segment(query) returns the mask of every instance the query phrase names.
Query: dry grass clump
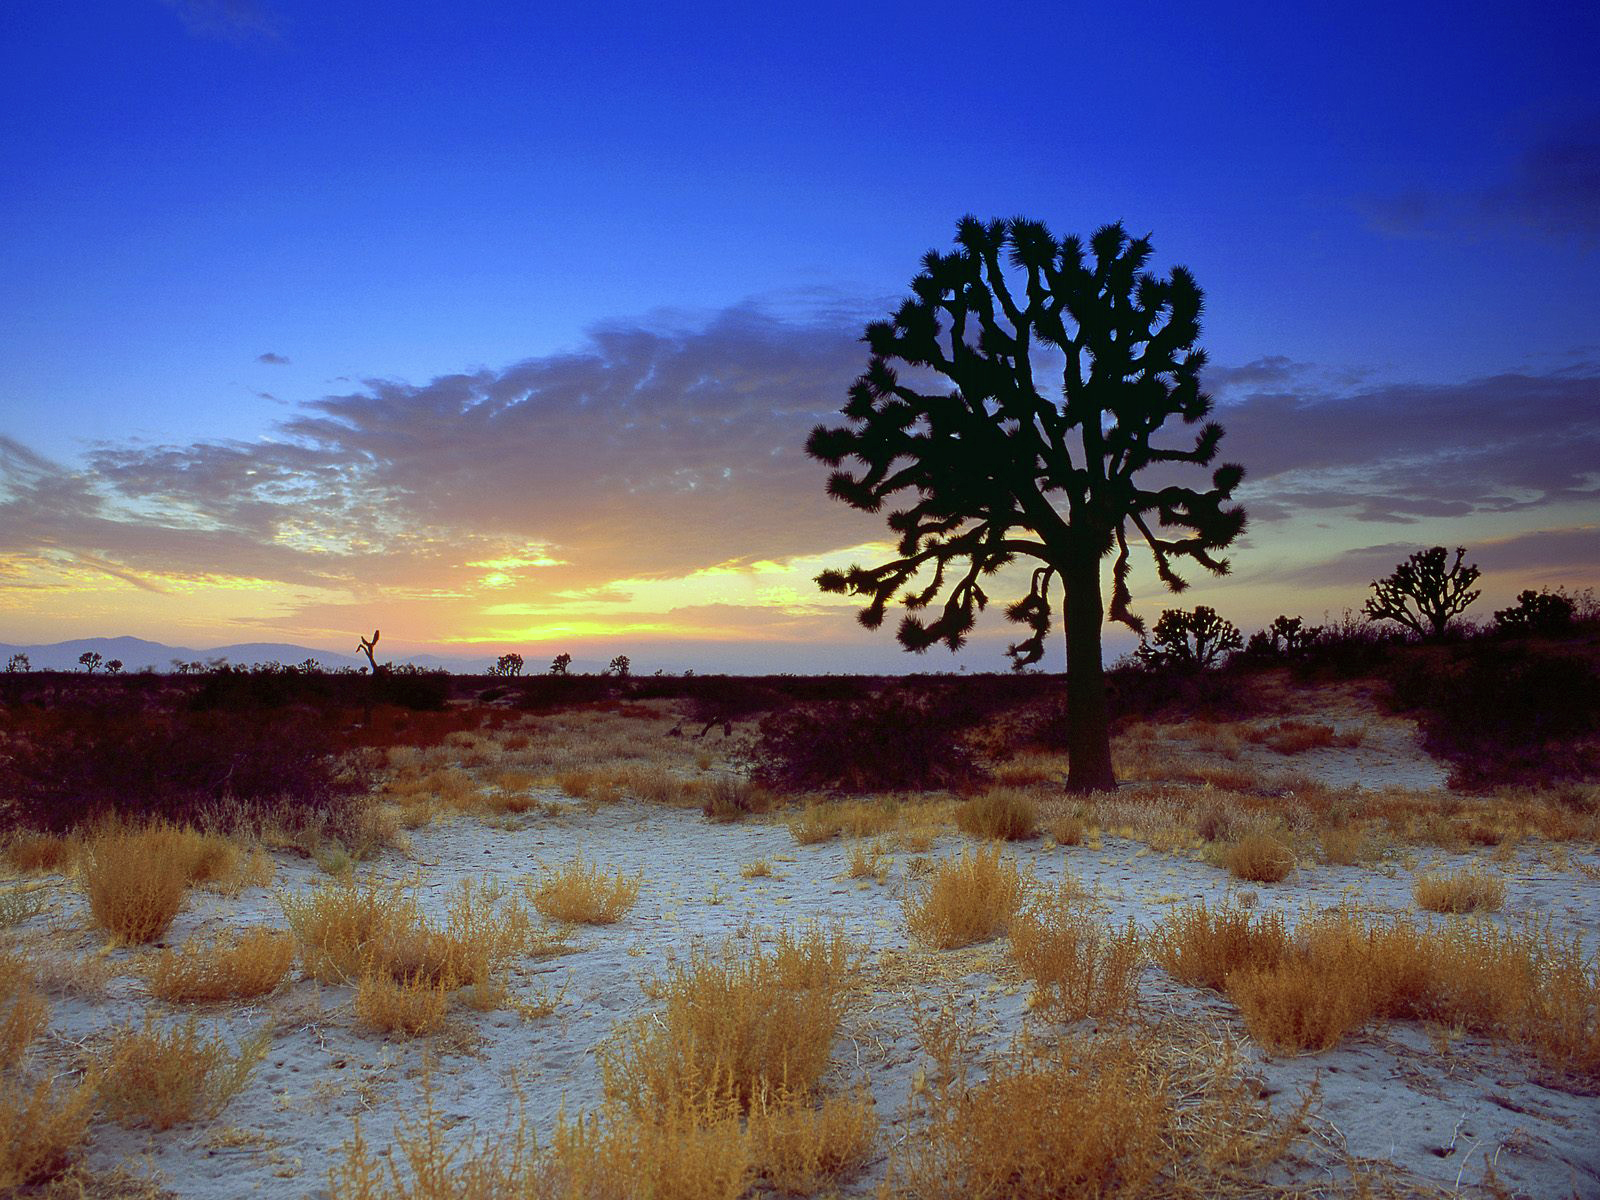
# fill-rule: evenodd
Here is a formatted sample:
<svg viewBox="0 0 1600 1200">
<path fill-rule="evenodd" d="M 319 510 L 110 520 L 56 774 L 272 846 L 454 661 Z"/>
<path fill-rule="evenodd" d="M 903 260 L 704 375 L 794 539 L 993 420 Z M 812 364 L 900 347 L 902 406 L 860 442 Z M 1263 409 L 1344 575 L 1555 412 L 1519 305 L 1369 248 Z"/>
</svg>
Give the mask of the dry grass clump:
<svg viewBox="0 0 1600 1200">
<path fill-rule="evenodd" d="M 48 897 L 37 889 L 24 886 L 0 887 L 0 928 L 8 928 L 22 923 L 46 911 L 50 906 Z"/>
<path fill-rule="evenodd" d="M 1012 922 L 1009 934 L 1013 952 L 1024 974 L 1034 981 L 1036 1002 L 1064 1021 L 1076 1021 L 1092 1016 L 1102 1019 L 1126 1018 L 1136 1001 L 1138 976 L 1142 963 L 1140 935 L 1131 920 L 1121 931 L 1105 927 L 1079 885 L 1069 878 L 1025 907 Z"/>
<path fill-rule="evenodd" d="M 1014 841 L 1030 839 L 1037 835 L 1037 807 L 1027 793 L 1013 787 L 991 789 L 964 802 L 955 811 L 956 824 L 970 836 L 987 839 Z"/>
<path fill-rule="evenodd" d="M 862 1093 L 828 1096 L 818 1106 L 787 1096 L 759 1102 L 748 1123 L 752 1158 L 765 1182 L 780 1193 L 812 1195 L 826 1185 L 861 1166 L 870 1155 L 879 1124 L 869 1094 Z"/>
<path fill-rule="evenodd" d="M 301 897 L 280 897 L 307 975 L 325 982 L 356 984 L 357 1017 L 383 1032 L 408 1032 L 439 1027 L 438 998 L 469 988 L 466 999 L 479 1010 L 496 1007 L 505 1000 L 504 971 L 513 956 L 557 953 L 566 948 L 561 938 L 537 931 L 527 910 L 493 886 L 478 887 L 465 880 L 450 905 L 442 927 L 425 919 L 417 900 L 403 885 L 357 884 L 347 881 L 318 888 Z"/>
<path fill-rule="evenodd" d="M 1284 719 L 1265 727 L 1252 728 L 1243 734 L 1249 742 L 1263 745 L 1277 753 L 1287 756 L 1303 753 L 1312 749 L 1332 747 L 1353 747 L 1361 744 L 1364 735 L 1358 728 L 1341 733 L 1326 723 Z"/>
<path fill-rule="evenodd" d="M 811 804 L 803 808 L 800 813 L 787 819 L 786 825 L 795 842 L 800 845 L 815 845 L 832 839 L 840 835 L 842 827 L 833 805 Z"/>
<path fill-rule="evenodd" d="M 1051 784 L 1059 785 L 1068 775 L 1068 763 L 1064 755 L 1041 752 L 1022 752 L 993 765 L 991 772 L 995 781 L 1004 787 L 1021 788 Z"/>
<path fill-rule="evenodd" d="M 742 877 L 747 879 L 768 878 L 777 878 L 769 861 L 763 858 L 755 860 L 741 867 L 740 873 Z"/>
<path fill-rule="evenodd" d="M 783 1094 L 799 1099 L 813 1094 L 827 1065 L 833 1041 L 844 1011 L 855 951 L 840 932 L 827 933 L 813 928 L 799 935 L 781 931 L 770 949 L 758 946 L 745 955 L 730 941 L 717 953 L 699 949 L 652 986 L 666 1004 L 659 1014 L 622 1025 L 599 1054 L 606 1098 L 644 1121 L 659 1113 L 710 1111 L 730 1099 L 744 1112 L 760 1100 Z"/>
<path fill-rule="evenodd" d="M 21 1060 L 28 1047 L 48 1023 L 49 1005 L 37 991 L 33 973 L 24 959 L 16 952 L 0 951 L 0 1068 L 11 1068 Z"/>
<path fill-rule="evenodd" d="M 1292 850 L 1282 842 L 1266 833 L 1256 832 L 1245 835 L 1222 851 L 1223 864 L 1235 878 L 1256 882 L 1279 882 L 1288 876 L 1295 866 L 1295 857 Z"/>
<path fill-rule="evenodd" d="M 931 877 L 909 894 L 904 905 L 911 934 L 934 949 L 952 949 L 997 937 L 1006 932 L 1025 899 L 1029 884 L 1012 859 L 1002 856 L 999 844 L 992 844 L 937 863 Z"/>
<path fill-rule="evenodd" d="M 775 801 L 773 794 L 742 776 L 730 774 L 719 774 L 703 781 L 703 812 L 710 820 L 720 823 L 731 823 L 741 820 L 745 815 L 770 811 Z"/>
<path fill-rule="evenodd" d="M 0 858 L 17 871 L 68 873 L 76 861 L 80 847 L 76 839 L 58 834 L 19 831 L 12 834 L 0 847 Z"/>
<path fill-rule="evenodd" d="M 887 880 L 891 862 L 886 845 L 876 841 L 870 844 L 859 842 L 851 845 L 847 853 L 847 877 L 852 878 L 875 878 L 880 884 Z"/>
<path fill-rule="evenodd" d="M 628 876 L 620 872 L 610 873 L 584 861 L 581 853 L 572 860 L 528 890 L 529 899 L 539 913 L 548 919 L 560 922 L 588 924 L 612 924 L 622 919 L 636 901 L 643 875 Z"/>
<path fill-rule="evenodd" d="M 1416 876 L 1413 883 L 1413 896 L 1419 908 L 1433 912 L 1461 914 L 1482 911 L 1498 911 L 1504 903 L 1506 892 L 1504 879 L 1476 868 L 1466 868 L 1456 872 L 1423 873 Z"/>
<path fill-rule="evenodd" d="M 70 1088 L 58 1089 L 47 1077 L 29 1085 L 19 1084 L 0 1088 L 0 1195 L 10 1196 L 29 1185 L 41 1183 L 62 1173 L 67 1168 L 74 1152 L 85 1141 L 97 1096 L 94 1079 L 85 1080 Z"/>
<path fill-rule="evenodd" d="M 293 964 L 295 956 L 295 939 L 290 933 L 256 926 L 241 932 L 220 933 L 209 939 L 192 938 L 180 949 L 165 948 L 147 969 L 151 994 L 172 1003 L 203 1003 L 260 996 L 275 991 Z"/>
<path fill-rule="evenodd" d="M 1354 970 L 1356 964 L 1333 955 L 1296 955 L 1271 967 L 1242 969 L 1229 974 L 1226 983 L 1227 994 L 1239 1008 L 1252 1038 L 1268 1049 L 1287 1053 L 1318 1052 L 1330 1049 L 1373 1014 L 1365 978 Z"/>
<path fill-rule="evenodd" d="M 895 1153 L 884 1195 L 942 1200 L 979 1196 L 1037 1200 L 1059 1197 L 1125 1197 L 1159 1195 L 1241 1195 L 1264 1186 L 1267 1170 L 1292 1144 L 1306 1104 L 1280 1121 L 1236 1076 L 1231 1058 L 1202 1041 L 1197 1051 L 1133 1037 L 1065 1037 L 1044 1043 L 1024 1038 L 978 1073 L 969 1064 L 960 1035 L 930 1048 L 937 1062 L 931 1080 L 912 1100 L 912 1114 L 926 1124 Z"/>
<path fill-rule="evenodd" d="M 1086 823 L 1082 817 L 1074 814 L 1070 814 L 1053 820 L 1047 827 L 1047 831 L 1056 844 L 1064 847 L 1081 845 L 1086 841 L 1089 831 Z"/>
<path fill-rule="evenodd" d="M 1151 934 L 1150 947 L 1155 962 L 1180 982 L 1222 991 L 1229 975 L 1243 969 L 1265 969 L 1274 967 L 1288 955 L 1293 943 L 1280 913 L 1254 914 L 1233 902 L 1209 908 L 1203 900 L 1173 914 Z"/>
<path fill-rule="evenodd" d="M 611 804 L 620 802 L 623 798 L 622 777 L 617 770 L 584 767 L 561 771 L 555 777 L 555 783 L 567 796 L 597 804 Z"/>
<path fill-rule="evenodd" d="M 1373 848 L 1370 836 L 1365 829 L 1358 825 L 1351 824 L 1324 829 L 1319 836 L 1323 860 L 1332 865 L 1354 865 L 1373 857 Z"/>
<path fill-rule="evenodd" d="M 161 1030 L 148 1015 L 141 1030 L 127 1025 L 115 1030 L 98 1060 L 101 1104 L 111 1118 L 125 1124 L 145 1124 L 162 1131 L 177 1124 L 214 1118 L 243 1087 L 270 1045 L 270 1035 L 266 1030 L 243 1043 L 236 1054 L 219 1038 L 202 1036 L 193 1017 L 183 1025 Z"/>
<path fill-rule="evenodd" d="M 182 907 L 194 863 L 176 851 L 172 828 L 155 825 L 141 829 L 101 831 L 84 845 L 81 861 L 82 880 L 94 922 L 120 942 L 136 944 L 152 941 L 164 933 Z"/>
</svg>

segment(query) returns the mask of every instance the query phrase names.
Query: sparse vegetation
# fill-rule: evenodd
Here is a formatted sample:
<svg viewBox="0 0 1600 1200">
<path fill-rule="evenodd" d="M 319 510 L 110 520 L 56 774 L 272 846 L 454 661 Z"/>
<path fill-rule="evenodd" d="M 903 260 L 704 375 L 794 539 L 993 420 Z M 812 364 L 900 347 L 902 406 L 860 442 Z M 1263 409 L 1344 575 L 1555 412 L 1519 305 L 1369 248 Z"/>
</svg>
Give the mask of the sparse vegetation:
<svg viewBox="0 0 1600 1200">
<path fill-rule="evenodd" d="M 608 872 L 585 862 L 580 854 L 572 860 L 529 888 L 529 899 L 540 914 L 553 921 L 583 924 L 612 924 L 622 919 L 636 901 L 642 880 L 642 876 L 628 876 L 620 872 Z"/>
<path fill-rule="evenodd" d="M 262 996 L 276 989 L 293 966 L 296 942 L 290 933 L 257 927 L 238 933 L 219 934 L 210 938 L 193 938 L 180 949 L 164 948 L 147 969 L 151 994 L 173 1003 L 205 1003 Z"/>
<path fill-rule="evenodd" d="M 1420 909 L 1441 913 L 1465 913 L 1500 910 L 1504 902 L 1506 892 L 1504 880 L 1477 867 L 1452 872 L 1419 874 L 1413 882 L 1413 896 Z"/>
<path fill-rule="evenodd" d="M 984 791 L 961 804 L 956 810 L 956 822 L 963 831 L 974 837 L 1010 841 L 1025 840 L 1037 836 L 1037 808 L 1030 796 L 1017 788 L 995 788 Z"/>
<path fill-rule="evenodd" d="M 100 1101 L 111 1118 L 126 1124 L 146 1124 L 158 1130 L 216 1116 L 245 1085 L 250 1074 L 267 1050 L 271 1040 L 265 1031 L 245 1041 L 235 1053 L 220 1038 L 201 1034 L 196 1018 L 164 1030 L 148 1016 L 141 1028 L 126 1025 L 114 1030 L 96 1062 Z"/>
<path fill-rule="evenodd" d="M 165 932 L 183 904 L 196 862 L 183 851 L 183 835 L 169 826 L 156 825 L 134 830 L 109 829 L 94 836 L 84 845 L 81 862 L 82 881 L 94 922 L 118 941 L 134 944 L 150 942 Z"/>
<path fill-rule="evenodd" d="M 1025 899 L 1029 883 L 1011 859 L 1002 855 L 999 843 L 972 850 L 963 850 L 959 858 L 940 861 L 930 877 L 908 895 L 905 906 L 908 925 L 913 936 L 934 949 L 951 949 L 998 937 L 1007 931 Z"/>
<path fill-rule="evenodd" d="M 1009 932 L 1013 952 L 1024 974 L 1035 983 L 1037 1001 L 1059 1019 L 1072 1022 L 1092 1016 L 1101 1019 L 1125 1018 L 1136 1001 L 1136 986 L 1142 962 L 1142 939 L 1131 921 L 1121 929 L 1110 929 L 1099 919 L 1090 900 L 1070 876 L 1057 887 L 1035 898 L 1012 921 Z"/>
<path fill-rule="evenodd" d="M 1245 835 L 1225 848 L 1222 853 L 1222 862 L 1234 877 L 1253 882 L 1281 882 L 1295 867 L 1295 857 L 1291 849 L 1275 837 L 1261 832 L 1253 832 Z"/>
</svg>

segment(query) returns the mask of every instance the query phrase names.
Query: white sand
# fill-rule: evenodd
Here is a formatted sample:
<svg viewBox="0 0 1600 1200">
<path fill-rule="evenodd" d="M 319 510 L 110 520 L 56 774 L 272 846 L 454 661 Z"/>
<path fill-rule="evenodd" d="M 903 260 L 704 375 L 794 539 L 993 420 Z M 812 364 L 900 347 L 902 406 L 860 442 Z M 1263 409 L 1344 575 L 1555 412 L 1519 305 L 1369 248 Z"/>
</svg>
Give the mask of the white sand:
<svg viewBox="0 0 1600 1200">
<path fill-rule="evenodd" d="M 639 978 L 702 941 L 814 919 L 839 923 L 874 956 L 908 948 L 900 897 L 909 880 L 907 855 L 896 855 L 888 884 L 845 880 L 846 842 L 799 848 L 783 825 L 769 820 L 714 826 L 695 813 L 627 802 L 591 811 L 567 802 L 557 816 L 533 814 L 504 829 L 466 817 L 415 832 L 409 856 L 389 851 L 375 866 L 387 878 L 418 876 L 425 904 L 436 914 L 462 878 L 514 880 L 583 851 L 587 859 L 645 876 L 638 905 L 619 926 L 579 930 L 573 954 L 523 964 L 515 989 L 565 988 L 555 1015 L 527 1022 L 510 1012 L 457 1012 L 451 1033 L 430 1039 L 388 1040 L 355 1027 L 349 990 L 299 979 L 260 1005 L 200 1008 L 201 1020 L 236 1039 L 270 1024 L 273 1048 L 248 1085 L 215 1123 L 156 1134 L 97 1122 L 86 1158 L 95 1169 L 127 1164 L 185 1198 L 325 1195 L 329 1168 L 358 1115 L 370 1144 L 383 1146 L 397 1112 L 414 1106 L 419 1070 L 434 1054 L 437 1101 L 457 1132 L 502 1130 L 523 1097 L 531 1124 L 544 1136 L 564 1103 L 569 1113 L 596 1105 L 601 1096 L 593 1051 L 620 1019 L 648 1009 Z M 1315 1057 L 1267 1058 L 1246 1043 L 1246 1065 L 1277 1103 L 1289 1104 L 1313 1082 L 1320 1088 L 1318 1136 L 1306 1144 L 1305 1181 L 1339 1166 L 1335 1148 L 1446 1188 L 1478 1183 L 1486 1160 L 1515 1193 L 1531 1196 L 1600 1195 L 1600 1098 L 1554 1087 L 1525 1054 L 1465 1037 L 1439 1047 L 1421 1027 L 1389 1024 Z M 1023 1024 L 1026 996 L 1000 942 L 948 954 L 938 980 L 882 996 L 849 1017 L 835 1052 L 836 1082 L 869 1081 L 883 1126 L 880 1147 L 894 1139 L 920 1054 L 907 1019 L 911 994 L 930 1004 L 949 997 L 984 1029 L 983 1044 L 1000 1048 Z M 1180 903 L 1223 898 L 1232 882 L 1216 868 L 1109 836 L 1100 848 L 1046 848 L 1039 841 L 1010 849 L 1046 883 L 1068 869 L 1100 894 L 1112 918 L 1150 927 Z M 1409 871 L 1311 866 L 1281 884 L 1254 886 L 1260 906 L 1281 909 L 1291 917 L 1353 899 L 1373 910 L 1411 911 Z M 1507 877 L 1507 917 L 1546 913 L 1593 951 L 1600 942 L 1600 884 L 1575 869 L 1553 871 L 1525 849 Z M 62 1069 L 111 1022 L 140 1019 L 151 1002 L 134 976 L 114 979 L 104 1001 L 56 998 L 44 1058 Z M 255 887 L 231 899 L 196 891 L 166 940 L 174 945 L 205 929 L 285 924 L 273 890 Z M 1212 1018 L 1220 1029 L 1242 1037 L 1242 1026 L 1225 999 L 1179 986 L 1151 967 L 1141 983 L 1147 1014 Z M 50 912 L 29 920 L 22 932 L 54 927 L 59 945 L 93 946 L 80 896 L 63 884 Z M 294 891 L 326 880 L 306 861 L 280 855 L 275 889 Z M 842 1194 L 870 1195 L 886 1165 L 882 1154 Z M 765 857 L 784 878 L 744 880 L 739 867 Z M 1573 847 L 1571 860 L 1600 868 L 1594 846 Z M 949 832 L 931 853 L 954 854 L 965 840 Z M 1422 864 L 1452 865 L 1465 859 L 1423 851 Z M 111 957 L 128 964 L 137 952 L 122 950 Z"/>
</svg>

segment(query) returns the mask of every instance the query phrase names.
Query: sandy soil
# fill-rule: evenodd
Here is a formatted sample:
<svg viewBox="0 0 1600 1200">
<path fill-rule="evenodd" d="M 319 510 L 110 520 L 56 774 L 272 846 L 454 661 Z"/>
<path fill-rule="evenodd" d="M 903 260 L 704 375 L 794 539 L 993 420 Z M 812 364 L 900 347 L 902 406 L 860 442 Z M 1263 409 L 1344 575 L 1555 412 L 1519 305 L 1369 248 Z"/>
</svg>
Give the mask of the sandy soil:
<svg viewBox="0 0 1600 1200">
<path fill-rule="evenodd" d="M 601 1088 L 592 1052 L 621 1019 L 650 1008 L 639 980 L 694 945 L 816 920 L 841 924 L 866 951 L 868 991 L 834 1050 L 837 1082 L 866 1081 L 878 1105 L 881 1148 L 896 1139 L 914 1074 L 924 1063 L 908 1019 L 914 1005 L 953 1001 L 992 1047 L 1003 1046 L 1028 1018 L 1027 991 L 1000 942 L 937 956 L 909 946 L 901 900 L 917 863 L 898 853 L 884 883 L 846 879 L 846 841 L 799 847 L 776 818 L 713 826 L 695 812 L 625 802 L 591 809 L 550 792 L 556 810 L 491 824 L 466 816 L 415 831 L 408 854 L 389 851 L 372 866 L 385 879 L 414 879 L 434 915 L 463 878 L 516 880 L 574 855 L 644 876 L 638 904 L 621 924 L 577 931 L 572 954 L 523 964 L 512 982 L 521 994 L 547 988 L 562 994 L 554 1014 L 541 1019 L 460 1009 L 446 1034 L 419 1040 L 384 1039 L 354 1025 L 350 990 L 299 979 L 259 1005 L 200 1008 L 202 1022 L 236 1039 L 270 1026 L 272 1051 L 217 1122 L 155 1134 L 97 1122 L 86 1158 L 95 1169 L 127 1165 L 183 1197 L 319 1196 L 355 1117 L 371 1143 L 383 1145 L 397 1113 L 414 1107 L 422 1066 L 433 1058 L 437 1102 L 457 1130 L 500 1131 L 521 1100 L 535 1130 L 547 1132 L 563 1105 L 569 1113 L 597 1105 Z M 1531 1196 L 1600 1195 L 1600 1097 L 1570 1091 L 1516 1050 L 1390 1024 L 1321 1055 L 1271 1059 L 1243 1040 L 1244 1066 L 1282 1106 L 1314 1086 L 1320 1093 L 1314 1132 L 1299 1170 L 1307 1185 L 1342 1171 L 1342 1156 L 1380 1161 L 1385 1175 L 1472 1193 L 1487 1162 L 1514 1193 Z M 1069 871 L 1098 893 L 1111 917 L 1149 928 L 1180 904 L 1240 891 L 1225 872 L 1189 857 L 1156 853 L 1133 841 L 1109 835 L 1095 848 L 1024 843 L 1008 848 L 1046 884 Z M 1593 952 L 1600 941 L 1600 853 L 1571 846 L 1565 870 L 1535 847 L 1500 865 L 1509 894 L 1501 920 L 1546 913 Z M 1281 884 L 1252 886 L 1258 906 L 1280 909 L 1291 919 L 1354 899 L 1370 910 L 1412 912 L 1411 871 L 1392 862 L 1374 867 L 1303 866 Z M 285 924 L 276 896 L 327 881 L 313 864 L 281 854 L 275 884 L 226 897 L 196 891 L 165 941 L 175 945 L 204 930 Z M 1437 784 L 1443 773 L 1417 751 L 1402 723 L 1385 732 L 1367 717 L 1369 734 L 1361 747 L 1299 755 L 1294 769 L 1338 780 Z M 113 1022 L 139 1019 L 152 1002 L 135 976 L 119 973 L 102 1000 L 56 997 L 44 1054 L 63 1068 Z M 1177 985 L 1152 966 L 1142 978 L 1146 1014 L 1195 1025 L 1210 1037 L 1243 1039 L 1242 1025 L 1226 1000 Z M 81 955 L 98 952 L 77 890 L 62 882 L 48 910 L 16 932 Z M 882 1153 L 841 1194 L 870 1195 L 885 1171 Z M 1469 858 L 1421 850 L 1416 867 L 1460 865 Z M 780 877 L 746 881 L 739 868 L 761 857 Z M 928 856 L 954 854 L 967 840 L 948 830 Z M 109 959 L 126 969 L 137 952 L 117 949 Z"/>
</svg>

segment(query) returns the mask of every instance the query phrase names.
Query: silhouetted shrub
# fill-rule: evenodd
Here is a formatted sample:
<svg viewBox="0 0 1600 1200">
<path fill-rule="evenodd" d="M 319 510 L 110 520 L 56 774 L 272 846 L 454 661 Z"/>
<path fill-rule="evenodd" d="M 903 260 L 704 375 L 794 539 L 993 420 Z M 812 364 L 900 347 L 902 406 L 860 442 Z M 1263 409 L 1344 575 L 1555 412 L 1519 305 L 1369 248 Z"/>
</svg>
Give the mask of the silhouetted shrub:
<svg viewBox="0 0 1600 1200">
<path fill-rule="evenodd" d="M 522 676 L 518 682 L 518 703 L 521 708 L 535 712 L 550 712 L 609 699 L 628 686 L 613 678 L 591 675 L 547 674 L 540 676 Z"/>
<path fill-rule="evenodd" d="M 409 664 L 399 664 L 373 677 L 376 699 L 380 702 L 418 711 L 439 711 L 445 707 L 451 693 L 451 678 L 444 670 L 422 668 Z"/>
<path fill-rule="evenodd" d="M 10 714 L 0 752 L 0 795 L 11 801 L 11 819 L 26 826 L 61 832 L 110 813 L 133 819 L 162 817 L 177 821 L 193 820 L 225 801 L 240 810 L 289 807 L 327 818 L 349 808 L 363 781 L 341 761 L 327 718 L 300 710 L 248 715 L 157 709 L 126 704 L 79 704 Z"/>
<path fill-rule="evenodd" d="M 1560 590 L 1553 592 L 1546 590 L 1536 592 L 1530 589 L 1520 593 L 1515 605 L 1495 612 L 1496 631 L 1508 633 L 1559 633 L 1571 627 L 1576 606 L 1574 600 Z"/>
<path fill-rule="evenodd" d="M 1192 610 L 1170 609 L 1163 611 L 1146 640 L 1143 636 L 1136 654 L 1140 661 L 1150 666 L 1180 667 L 1203 670 L 1214 666 L 1226 655 L 1241 648 L 1243 644 L 1238 628 L 1207 606 L 1201 605 Z"/>
<path fill-rule="evenodd" d="M 983 775 L 962 737 L 966 724 L 957 706 L 939 704 L 904 689 L 889 689 L 875 696 L 842 703 L 803 706 L 770 715 L 761 722 L 759 738 L 750 754 L 751 776 L 759 783 L 786 791 L 825 789 L 859 792 L 957 787 L 977 781 Z"/>
<path fill-rule="evenodd" d="M 1580 777 L 1600 769 L 1600 747 L 1587 740 L 1600 735 L 1600 669 L 1576 648 L 1521 642 L 1478 641 L 1446 649 L 1408 655 L 1395 665 L 1391 678 L 1392 699 L 1400 709 L 1415 712 L 1424 730 L 1428 748 L 1454 764 L 1453 780 L 1467 785 Z"/>
</svg>

